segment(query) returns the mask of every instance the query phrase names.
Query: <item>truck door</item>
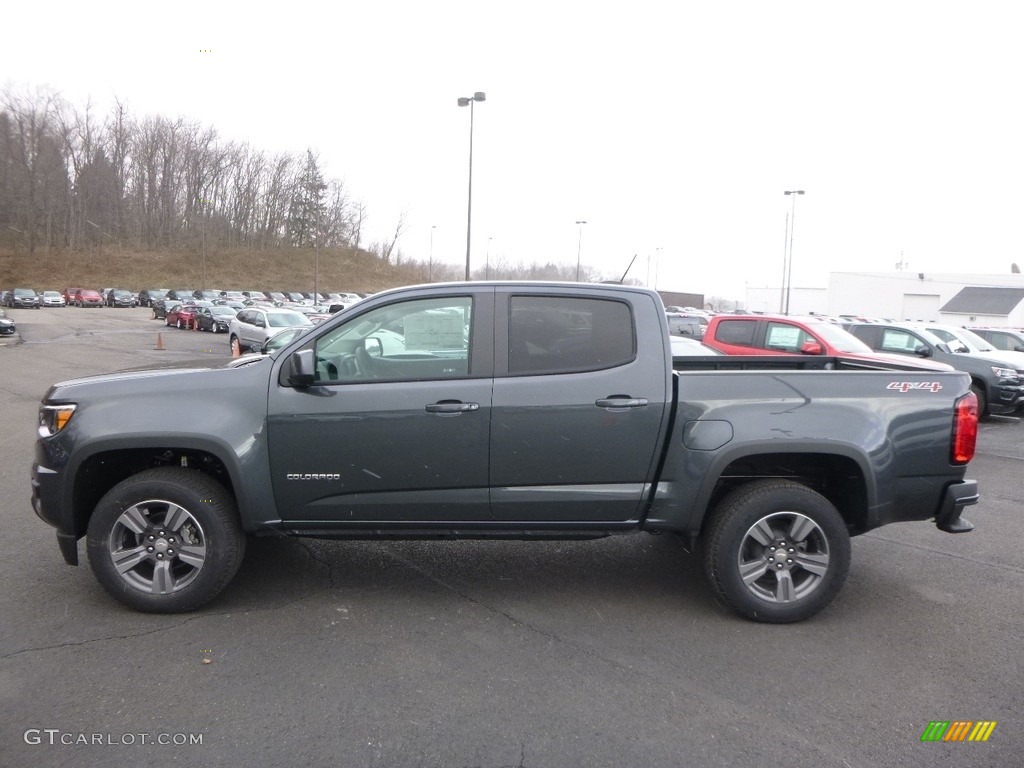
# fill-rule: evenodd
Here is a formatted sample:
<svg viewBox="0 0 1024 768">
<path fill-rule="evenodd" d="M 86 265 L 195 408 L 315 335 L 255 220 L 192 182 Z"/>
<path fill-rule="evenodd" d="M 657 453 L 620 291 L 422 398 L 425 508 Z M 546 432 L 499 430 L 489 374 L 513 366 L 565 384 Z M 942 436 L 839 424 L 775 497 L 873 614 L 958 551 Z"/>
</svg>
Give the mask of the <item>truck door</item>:
<svg viewBox="0 0 1024 768">
<path fill-rule="evenodd" d="M 667 411 L 670 383 L 664 333 L 654 322 L 663 322 L 661 309 L 648 294 L 593 290 L 575 293 L 556 287 L 519 292 L 512 287 L 497 289 L 495 316 L 496 375 L 494 382 L 490 465 L 492 514 L 501 521 L 623 523 L 637 518 L 646 484 L 652 479 Z M 637 310 L 647 303 L 647 333 L 638 334 Z"/>
<path fill-rule="evenodd" d="M 273 488 L 282 519 L 358 527 L 360 523 L 388 522 L 412 527 L 418 522 L 491 520 L 488 495 L 488 444 L 493 366 L 493 289 L 467 289 L 447 295 L 399 296 L 385 303 L 367 302 L 367 309 L 327 329 L 311 331 L 303 348 L 313 350 L 316 370 L 314 386 L 297 388 L 287 385 L 288 359 L 281 360 L 281 374 L 270 385 L 268 428 Z"/>
</svg>

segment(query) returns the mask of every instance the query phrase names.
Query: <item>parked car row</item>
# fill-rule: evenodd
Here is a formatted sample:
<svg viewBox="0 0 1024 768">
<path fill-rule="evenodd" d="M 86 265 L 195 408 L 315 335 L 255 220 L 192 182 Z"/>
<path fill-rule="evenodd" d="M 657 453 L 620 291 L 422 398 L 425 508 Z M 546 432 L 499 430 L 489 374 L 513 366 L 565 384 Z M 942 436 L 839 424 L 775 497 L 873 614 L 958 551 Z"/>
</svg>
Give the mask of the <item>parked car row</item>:
<svg viewBox="0 0 1024 768">
<path fill-rule="evenodd" d="M 704 344 L 725 354 L 758 355 L 805 355 L 834 357 L 871 366 L 886 365 L 938 371 L 958 370 L 969 373 L 981 416 L 1012 413 L 1024 407 L 1024 332 L 1007 329 L 978 329 L 977 334 L 970 329 L 939 323 L 897 322 L 874 319 L 840 323 L 828 317 L 758 314 L 730 314 L 711 317 L 703 338 Z"/>
</svg>

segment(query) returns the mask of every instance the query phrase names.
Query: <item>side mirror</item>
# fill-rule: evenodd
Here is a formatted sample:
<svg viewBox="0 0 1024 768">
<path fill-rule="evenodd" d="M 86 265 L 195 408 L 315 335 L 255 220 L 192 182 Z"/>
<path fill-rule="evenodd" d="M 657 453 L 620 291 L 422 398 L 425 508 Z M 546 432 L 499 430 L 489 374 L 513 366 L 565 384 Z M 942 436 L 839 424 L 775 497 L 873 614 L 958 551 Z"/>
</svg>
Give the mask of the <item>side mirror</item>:
<svg viewBox="0 0 1024 768">
<path fill-rule="evenodd" d="M 305 388 L 313 385 L 315 381 L 314 359 L 312 349 L 302 349 L 293 354 L 289 360 L 290 370 L 288 380 L 291 385 L 297 388 Z"/>
<path fill-rule="evenodd" d="M 365 351 L 369 357 L 375 358 L 379 358 L 383 357 L 383 352 L 382 343 L 380 339 L 376 337 L 370 337 L 363 340 L 363 342 Z"/>
<path fill-rule="evenodd" d="M 915 348 L 914 353 L 916 355 L 923 358 L 928 358 L 932 356 L 932 350 L 928 347 L 924 345 L 920 345 Z"/>
<path fill-rule="evenodd" d="M 1013 351 L 1022 352 L 1024 352 L 1024 345 L 1019 344 L 1014 346 Z"/>
<path fill-rule="evenodd" d="M 813 341 L 806 341 L 801 345 L 800 350 L 801 354 L 816 355 L 822 355 L 823 349 L 820 343 Z"/>
</svg>

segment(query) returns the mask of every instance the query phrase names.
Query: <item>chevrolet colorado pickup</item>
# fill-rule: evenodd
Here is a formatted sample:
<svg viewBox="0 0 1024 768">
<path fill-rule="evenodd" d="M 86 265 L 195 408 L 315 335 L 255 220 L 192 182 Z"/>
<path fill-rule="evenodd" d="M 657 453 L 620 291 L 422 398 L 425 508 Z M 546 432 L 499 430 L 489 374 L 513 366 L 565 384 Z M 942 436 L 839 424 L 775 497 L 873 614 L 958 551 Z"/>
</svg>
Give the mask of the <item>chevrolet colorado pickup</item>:
<svg viewBox="0 0 1024 768">
<path fill-rule="evenodd" d="M 43 399 L 32 481 L 33 510 L 55 528 L 64 560 L 76 566 L 82 536 L 95 577 L 114 598 L 140 611 L 175 612 L 197 609 L 225 589 L 242 562 L 247 535 L 279 535 L 342 538 L 459 538 L 586 539 L 637 531 L 672 532 L 701 542 L 706 574 L 720 601 L 750 619 L 779 623 L 805 619 L 828 605 L 843 585 L 850 562 L 850 537 L 892 522 L 933 520 L 943 532 L 964 532 L 974 527 L 960 513 L 978 500 L 977 482 L 965 478 L 977 434 L 977 402 L 966 373 L 865 369 L 865 364 L 818 356 L 671 358 L 668 324 L 659 295 L 646 289 L 612 285 L 513 283 L 464 283 L 403 288 L 371 296 L 263 357 L 88 377 L 55 384 Z"/>
</svg>

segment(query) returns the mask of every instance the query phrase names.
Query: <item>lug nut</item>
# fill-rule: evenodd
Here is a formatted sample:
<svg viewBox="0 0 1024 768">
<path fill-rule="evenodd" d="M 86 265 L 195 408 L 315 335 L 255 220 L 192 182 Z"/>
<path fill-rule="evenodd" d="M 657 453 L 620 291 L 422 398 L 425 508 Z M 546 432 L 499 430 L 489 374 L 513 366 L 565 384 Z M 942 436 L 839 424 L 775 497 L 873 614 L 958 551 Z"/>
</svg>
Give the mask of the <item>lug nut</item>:
<svg viewBox="0 0 1024 768">
<path fill-rule="evenodd" d="M 783 568 L 783 564 L 782 563 L 778 563 L 776 566 L 777 569 L 781 569 Z"/>
<path fill-rule="evenodd" d="M 167 554 L 170 555 L 174 555 L 174 550 L 170 548 L 167 550 Z M 792 562 L 791 560 L 790 562 Z"/>
<path fill-rule="evenodd" d="M 792 547 L 788 548 L 788 550 L 789 553 L 794 553 L 795 551 L 796 550 Z"/>
<path fill-rule="evenodd" d="M 792 564 L 794 562 L 793 559 L 787 559 L 787 563 L 790 564 Z"/>
<path fill-rule="evenodd" d="M 152 535 L 149 535 L 148 538 L 149 541 L 154 541 L 155 539 L 156 538 Z"/>
<path fill-rule="evenodd" d="M 146 548 L 148 552 L 152 552 L 154 551 L 154 547 L 150 546 Z"/>
<path fill-rule="evenodd" d="M 776 551 L 776 547 L 774 546 L 772 546 L 768 549 L 773 552 Z"/>
<path fill-rule="evenodd" d="M 158 553 L 157 555 L 157 559 L 161 559 L 162 560 L 164 556 L 162 553 Z M 781 565 L 780 566 L 781 568 Z"/>
</svg>

